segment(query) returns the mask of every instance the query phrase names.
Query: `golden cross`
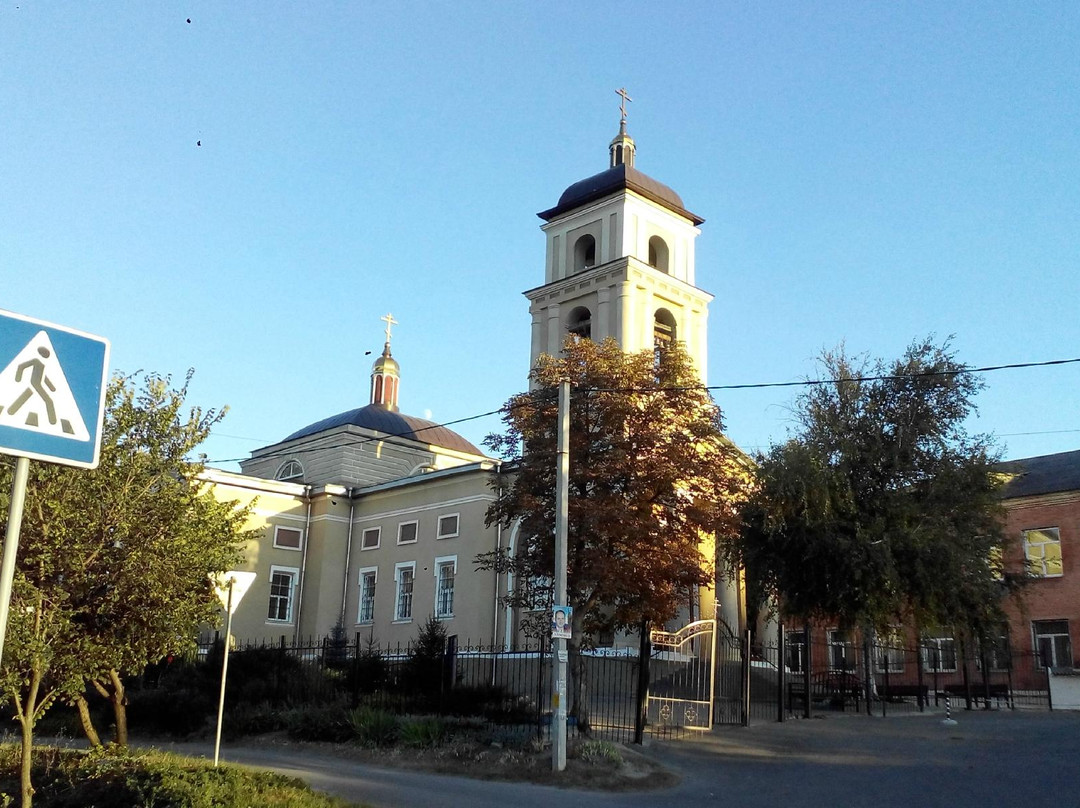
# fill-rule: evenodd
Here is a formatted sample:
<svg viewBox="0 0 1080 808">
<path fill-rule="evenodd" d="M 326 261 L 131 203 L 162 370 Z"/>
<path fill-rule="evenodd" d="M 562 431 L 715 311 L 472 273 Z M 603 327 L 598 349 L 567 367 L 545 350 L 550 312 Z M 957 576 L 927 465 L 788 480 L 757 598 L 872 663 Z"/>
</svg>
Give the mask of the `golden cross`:
<svg viewBox="0 0 1080 808">
<path fill-rule="evenodd" d="M 388 345 L 391 338 L 391 328 L 393 324 L 398 324 L 398 323 L 389 312 L 388 314 L 380 319 L 387 323 L 386 330 L 386 341 Z"/>
<path fill-rule="evenodd" d="M 625 125 L 626 121 L 626 109 L 625 105 L 627 101 L 633 102 L 633 99 L 629 97 L 625 88 L 621 88 L 615 92 L 623 98 L 620 105 L 621 118 L 620 123 Z"/>
</svg>

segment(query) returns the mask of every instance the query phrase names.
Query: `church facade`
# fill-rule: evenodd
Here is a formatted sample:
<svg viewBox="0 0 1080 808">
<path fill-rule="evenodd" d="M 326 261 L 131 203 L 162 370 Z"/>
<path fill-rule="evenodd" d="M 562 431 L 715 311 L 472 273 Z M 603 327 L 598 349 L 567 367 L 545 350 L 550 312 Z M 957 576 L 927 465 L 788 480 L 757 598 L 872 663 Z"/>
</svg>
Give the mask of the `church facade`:
<svg viewBox="0 0 1080 808">
<path fill-rule="evenodd" d="M 459 642 L 510 647 L 517 632 L 517 616 L 500 602 L 516 583 L 508 576 L 474 569 L 477 554 L 516 546 L 514 531 L 485 525 L 485 515 L 503 471 L 499 462 L 445 427 L 399 412 L 401 369 L 390 353 L 392 319 L 388 314 L 385 349 L 372 368 L 369 404 L 304 426 L 277 443 L 255 450 L 236 473 L 207 469 L 206 479 L 221 499 L 237 500 L 251 508 L 251 524 L 262 536 L 247 548 L 245 566 L 257 575 L 234 616 L 234 633 L 240 641 L 290 642 L 328 634 L 336 625 L 382 644 L 413 641 L 420 625 L 433 614 Z M 627 133 L 624 111 L 617 136 L 610 142 L 608 169 L 567 187 L 555 206 L 540 213 L 547 244 L 543 284 L 525 292 L 531 316 L 531 367 L 541 355 L 558 353 L 567 334 L 600 340 L 612 336 L 625 351 L 648 349 L 665 340 L 682 341 L 703 383 L 706 375 L 708 306 L 712 296 L 696 286 L 694 244 L 703 220 L 687 210 L 676 192 L 635 169 L 636 145 Z M 718 611 L 734 631 L 743 623 L 738 587 L 720 586 Z M 716 605 L 711 592 L 701 594 L 701 616 L 710 616 Z"/>
</svg>

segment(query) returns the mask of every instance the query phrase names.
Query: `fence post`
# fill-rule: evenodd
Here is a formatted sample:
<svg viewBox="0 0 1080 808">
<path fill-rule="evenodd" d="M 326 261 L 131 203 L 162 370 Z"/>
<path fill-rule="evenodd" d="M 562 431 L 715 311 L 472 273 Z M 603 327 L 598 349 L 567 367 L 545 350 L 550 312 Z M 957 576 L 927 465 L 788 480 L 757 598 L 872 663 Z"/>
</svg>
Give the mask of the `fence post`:
<svg viewBox="0 0 1080 808">
<path fill-rule="evenodd" d="M 923 667 L 921 656 L 917 641 L 917 646 L 915 656 L 915 660 L 917 675 L 917 684 L 918 688 L 917 697 L 917 702 L 920 712 L 924 712 L 924 705 L 925 699 L 923 693 L 924 684 Z"/>
<path fill-rule="evenodd" d="M 782 621 L 778 621 L 777 663 L 778 679 L 778 711 L 777 720 L 781 723 L 785 721 L 785 707 L 784 698 L 786 687 L 786 642 L 784 625 Z"/>
<path fill-rule="evenodd" d="M 863 658 L 865 709 L 868 716 L 872 715 L 872 678 L 873 676 L 871 662 L 871 632 L 868 627 L 863 630 Z"/>
<path fill-rule="evenodd" d="M 751 632 L 748 628 L 744 634 L 741 645 L 742 657 L 742 678 L 743 682 L 742 693 L 743 697 L 742 710 L 742 726 L 749 726 L 750 720 L 751 688 L 751 681 L 750 677 L 751 669 Z"/>
<path fill-rule="evenodd" d="M 804 718 L 808 719 L 812 717 L 811 700 L 811 674 L 812 652 L 811 640 L 812 634 L 809 622 L 804 625 L 804 660 L 803 667 L 804 701 Z"/>
<path fill-rule="evenodd" d="M 651 658 L 651 651 L 648 626 L 648 620 L 643 620 L 640 625 L 638 668 L 638 675 L 636 701 L 637 710 L 635 718 L 634 743 L 640 745 L 644 743 L 644 731 L 646 723 L 646 714 L 649 679 L 649 666 Z"/>
<path fill-rule="evenodd" d="M 965 702 L 965 709 L 969 711 L 972 709 L 972 697 L 969 666 L 968 661 L 968 651 L 967 644 L 963 635 L 959 638 L 962 660 L 962 679 L 964 688 Z"/>
</svg>

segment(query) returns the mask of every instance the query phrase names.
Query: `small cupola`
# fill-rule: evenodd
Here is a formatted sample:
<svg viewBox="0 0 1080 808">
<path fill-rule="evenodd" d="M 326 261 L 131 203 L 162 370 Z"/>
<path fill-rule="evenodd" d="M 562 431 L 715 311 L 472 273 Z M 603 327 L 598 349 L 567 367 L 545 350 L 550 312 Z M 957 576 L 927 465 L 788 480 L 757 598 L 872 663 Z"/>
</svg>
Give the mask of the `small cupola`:
<svg viewBox="0 0 1080 808">
<path fill-rule="evenodd" d="M 609 169 L 622 165 L 634 168 L 635 146 L 633 139 L 628 135 L 626 129 L 627 119 L 625 103 L 631 101 L 624 87 L 615 92 L 623 98 L 620 107 L 621 116 L 619 132 L 609 145 L 610 160 Z"/>
<path fill-rule="evenodd" d="M 371 404 L 383 407 L 392 412 L 398 412 L 398 401 L 400 374 L 398 362 L 392 357 L 390 348 L 391 336 L 391 326 L 397 323 L 390 313 L 381 319 L 387 323 L 386 330 L 386 339 L 381 356 L 373 363 L 371 377 Z"/>
</svg>

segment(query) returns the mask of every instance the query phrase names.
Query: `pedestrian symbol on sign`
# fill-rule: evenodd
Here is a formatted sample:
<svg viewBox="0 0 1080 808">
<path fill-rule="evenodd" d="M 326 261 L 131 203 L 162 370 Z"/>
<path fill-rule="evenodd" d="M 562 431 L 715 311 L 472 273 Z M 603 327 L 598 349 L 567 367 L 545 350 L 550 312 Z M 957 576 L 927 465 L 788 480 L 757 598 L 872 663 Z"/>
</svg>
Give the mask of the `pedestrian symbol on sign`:
<svg viewBox="0 0 1080 808">
<path fill-rule="evenodd" d="M 46 330 L 37 333 L 0 373 L 0 425 L 82 441 L 90 440 L 90 436 Z"/>
</svg>

